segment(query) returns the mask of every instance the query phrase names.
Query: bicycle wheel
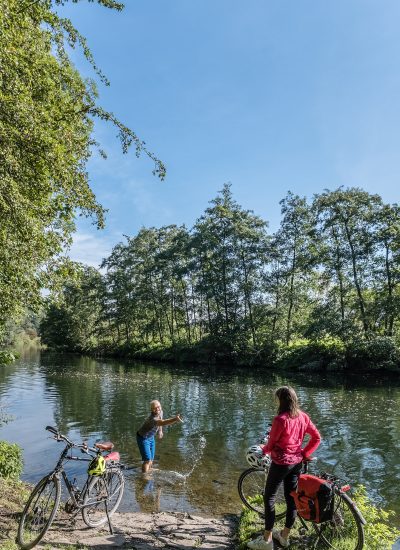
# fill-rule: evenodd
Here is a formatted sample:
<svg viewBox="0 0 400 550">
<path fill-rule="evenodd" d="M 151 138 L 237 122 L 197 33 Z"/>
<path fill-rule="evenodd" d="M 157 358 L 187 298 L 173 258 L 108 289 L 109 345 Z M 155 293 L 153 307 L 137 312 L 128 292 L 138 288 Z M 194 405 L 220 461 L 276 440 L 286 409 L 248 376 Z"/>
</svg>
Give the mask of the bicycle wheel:
<svg viewBox="0 0 400 550">
<path fill-rule="evenodd" d="M 336 492 L 334 498 L 334 508 L 332 520 L 319 524 L 313 524 L 317 534 L 317 543 L 321 542 L 322 547 L 329 548 L 335 550 L 361 550 L 364 546 L 364 533 L 363 524 L 359 514 L 352 501 L 346 494 Z"/>
<path fill-rule="evenodd" d="M 239 495 L 243 503 L 250 509 L 256 512 L 261 516 L 264 517 L 264 502 L 263 498 L 266 478 L 268 471 L 260 468 L 249 468 L 242 473 L 238 481 L 238 489 Z M 286 510 L 286 503 L 283 492 L 283 488 L 282 484 L 279 488 L 276 499 L 275 507 L 276 511 L 276 520 L 280 519 L 285 516 Z"/>
<path fill-rule="evenodd" d="M 34 547 L 44 536 L 48 530 L 53 520 L 59 506 L 61 494 L 61 484 L 59 479 L 53 475 L 44 478 L 35 486 L 26 504 L 22 513 L 18 528 L 17 537 L 17 542 L 22 549 L 28 550 Z"/>
<path fill-rule="evenodd" d="M 120 468 L 107 468 L 106 472 L 101 476 L 92 477 L 85 494 L 83 502 L 82 515 L 85 524 L 90 527 L 99 527 L 107 522 L 107 516 L 106 505 L 107 505 L 109 518 L 117 510 L 123 495 L 125 480 Z"/>
</svg>

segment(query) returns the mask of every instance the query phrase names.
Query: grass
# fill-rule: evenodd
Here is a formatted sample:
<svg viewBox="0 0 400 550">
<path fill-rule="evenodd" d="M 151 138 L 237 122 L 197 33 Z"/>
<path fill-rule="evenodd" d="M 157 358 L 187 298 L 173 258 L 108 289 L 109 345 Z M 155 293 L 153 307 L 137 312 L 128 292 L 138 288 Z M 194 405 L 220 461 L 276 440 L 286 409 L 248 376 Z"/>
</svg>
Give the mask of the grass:
<svg viewBox="0 0 400 550">
<path fill-rule="evenodd" d="M 264 520 L 259 515 L 259 514 L 244 507 L 239 521 L 238 534 L 238 550 L 244 550 L 247 546 L 247 542 L 254 538 L 263 532 L 264 528 Z M 291 544 L 289 548 L 299 550 L 312 549 L 312 544 L 315 539 L 314 533 L 310 531 L 309 533 L 304 533 L 301 525 L 297 520 L 295 525 L 291 532 Z M 276 521 L 275 528 L 282 529 L 284 525 L 284 519 Z M 253 500 L 258 500 L 261 505 L 262 497 L 260 495 Z M 276 511 L 278 514 L 283 510 L 277 507 Z"/>
<path fill-rule="evenodd" d="M 32 487 L 20 481 L 9 480 L 0 477 L 0 550 L 20 550 L 15 541 L 20 514 L 30 493 Z M 52 543 L 51 545 L 44 545 L 44 550 L 50 550 L 58 546 L 64 550 L 89 550 L 83 544 L 73 544 L 69 545 Z"/>
<path fill-rule="evenodd" d="M 7 480 L 0 477 L 0 550 L 17 550 L 18 546 L 16 545 L 15 540 L 20 513 L 29 494 L 30 489 L 27 485 L 19 481 Z"/>
<path fill-rule="evenodd" d="M 356 502 L 368 524 L 364 527 L 365 539 L 364 550 L 389 550 L 400 535 L 400 531 L 392 525 L 393 512 L 383 510 L 374 506 L 368 498 L 364 489 L 360 486 L 355 493 Z M 248 541 L 262 533 L 264 528 L 263 519 L 255 512 L 243 507 L 238 529 L 238 550 L 245 550 Z M 339 540 L 335 539 L 334 548 L 342 550 L 354 550 L 357 537 L 351 518 L 348 508 L 342 505 L 336 510 L 339 520 L 344 520 L 344 525 L 338 522 L 338 531 L 343 537 Z M 297 519 L 290 536 L 290 550 L 303 550 L 322 547 L 321 543 L 316 546 L 317 538 L 313 526 L 310 522 L 305 523 L 308 529 L 304 529 Z M 262 496 L 256 496 L 251 500 L 258 505 L 262 505 Z M 275 528 L 283 529 L 284 519 L 276 522 Z M 281 513 L 283 504 L 277 506 L 276 513 Z M 328 526 L 331 524 L 322 524 Z"/>
</svg>

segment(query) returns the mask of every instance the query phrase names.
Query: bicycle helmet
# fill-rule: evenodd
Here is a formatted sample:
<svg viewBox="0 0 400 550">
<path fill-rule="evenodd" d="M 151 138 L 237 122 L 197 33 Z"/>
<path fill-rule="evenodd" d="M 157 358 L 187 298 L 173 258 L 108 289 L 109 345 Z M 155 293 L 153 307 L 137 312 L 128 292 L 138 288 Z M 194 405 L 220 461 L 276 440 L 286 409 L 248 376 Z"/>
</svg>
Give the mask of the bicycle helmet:
<svg viewBox="0 0 400 550">
<path fill-rule="evenodd" d="M 93 458 L 93 460 L 89 463 L 88 470 L 88 474 L 92 476 L 98 476 L 103 475 L 106 469 L 106 462 L 103 456 L 101 455 L 96 456 L 98 457 Z"/>
<path fill-rule="evenodd" d="M 270 464 L 270 459 L 269 455 L 262 455 L 262 447 L 259 445 L 254 445 L 249 447 L 246 453 L 246 459 L 250 466 L 256 468 L 267 468 Z"/>
</svg>

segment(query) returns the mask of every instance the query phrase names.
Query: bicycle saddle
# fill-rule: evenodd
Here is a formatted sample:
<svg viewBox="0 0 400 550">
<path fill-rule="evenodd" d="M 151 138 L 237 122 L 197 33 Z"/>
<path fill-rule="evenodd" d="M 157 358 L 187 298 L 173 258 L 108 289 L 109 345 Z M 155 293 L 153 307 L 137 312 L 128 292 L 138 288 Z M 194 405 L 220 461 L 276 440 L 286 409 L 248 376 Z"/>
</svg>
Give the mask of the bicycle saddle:
<svg viewBox="0 0 400 550">
<path fill-rule="evenodd" d="M 114 448 L 114 444 L 111 442 L 99 442 L 94 444 L 95 447 L 103 451 L 110 451 Z"/>
</svg>

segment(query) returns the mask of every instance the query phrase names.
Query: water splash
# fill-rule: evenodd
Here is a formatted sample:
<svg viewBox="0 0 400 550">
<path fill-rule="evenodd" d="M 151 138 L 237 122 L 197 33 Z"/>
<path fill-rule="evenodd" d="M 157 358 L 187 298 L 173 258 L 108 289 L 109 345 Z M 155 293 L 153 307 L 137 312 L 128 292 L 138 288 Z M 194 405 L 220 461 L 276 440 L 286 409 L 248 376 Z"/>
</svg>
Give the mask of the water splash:
<svg viewBox="0 0 400 550">
<path fill-rule="evenodd" d="M 185 483 L 192 474 L 202 459 L 207 442 L 205 436 L 200 435 L 195 450 L 192 454 L 194 458 L 190 469 L 185 473 L 174 471 L 154 471 L 154 476 L 165 481 L 169 483 L 174 483 L 178 481 L 184 483 Z"/>
</svg>

